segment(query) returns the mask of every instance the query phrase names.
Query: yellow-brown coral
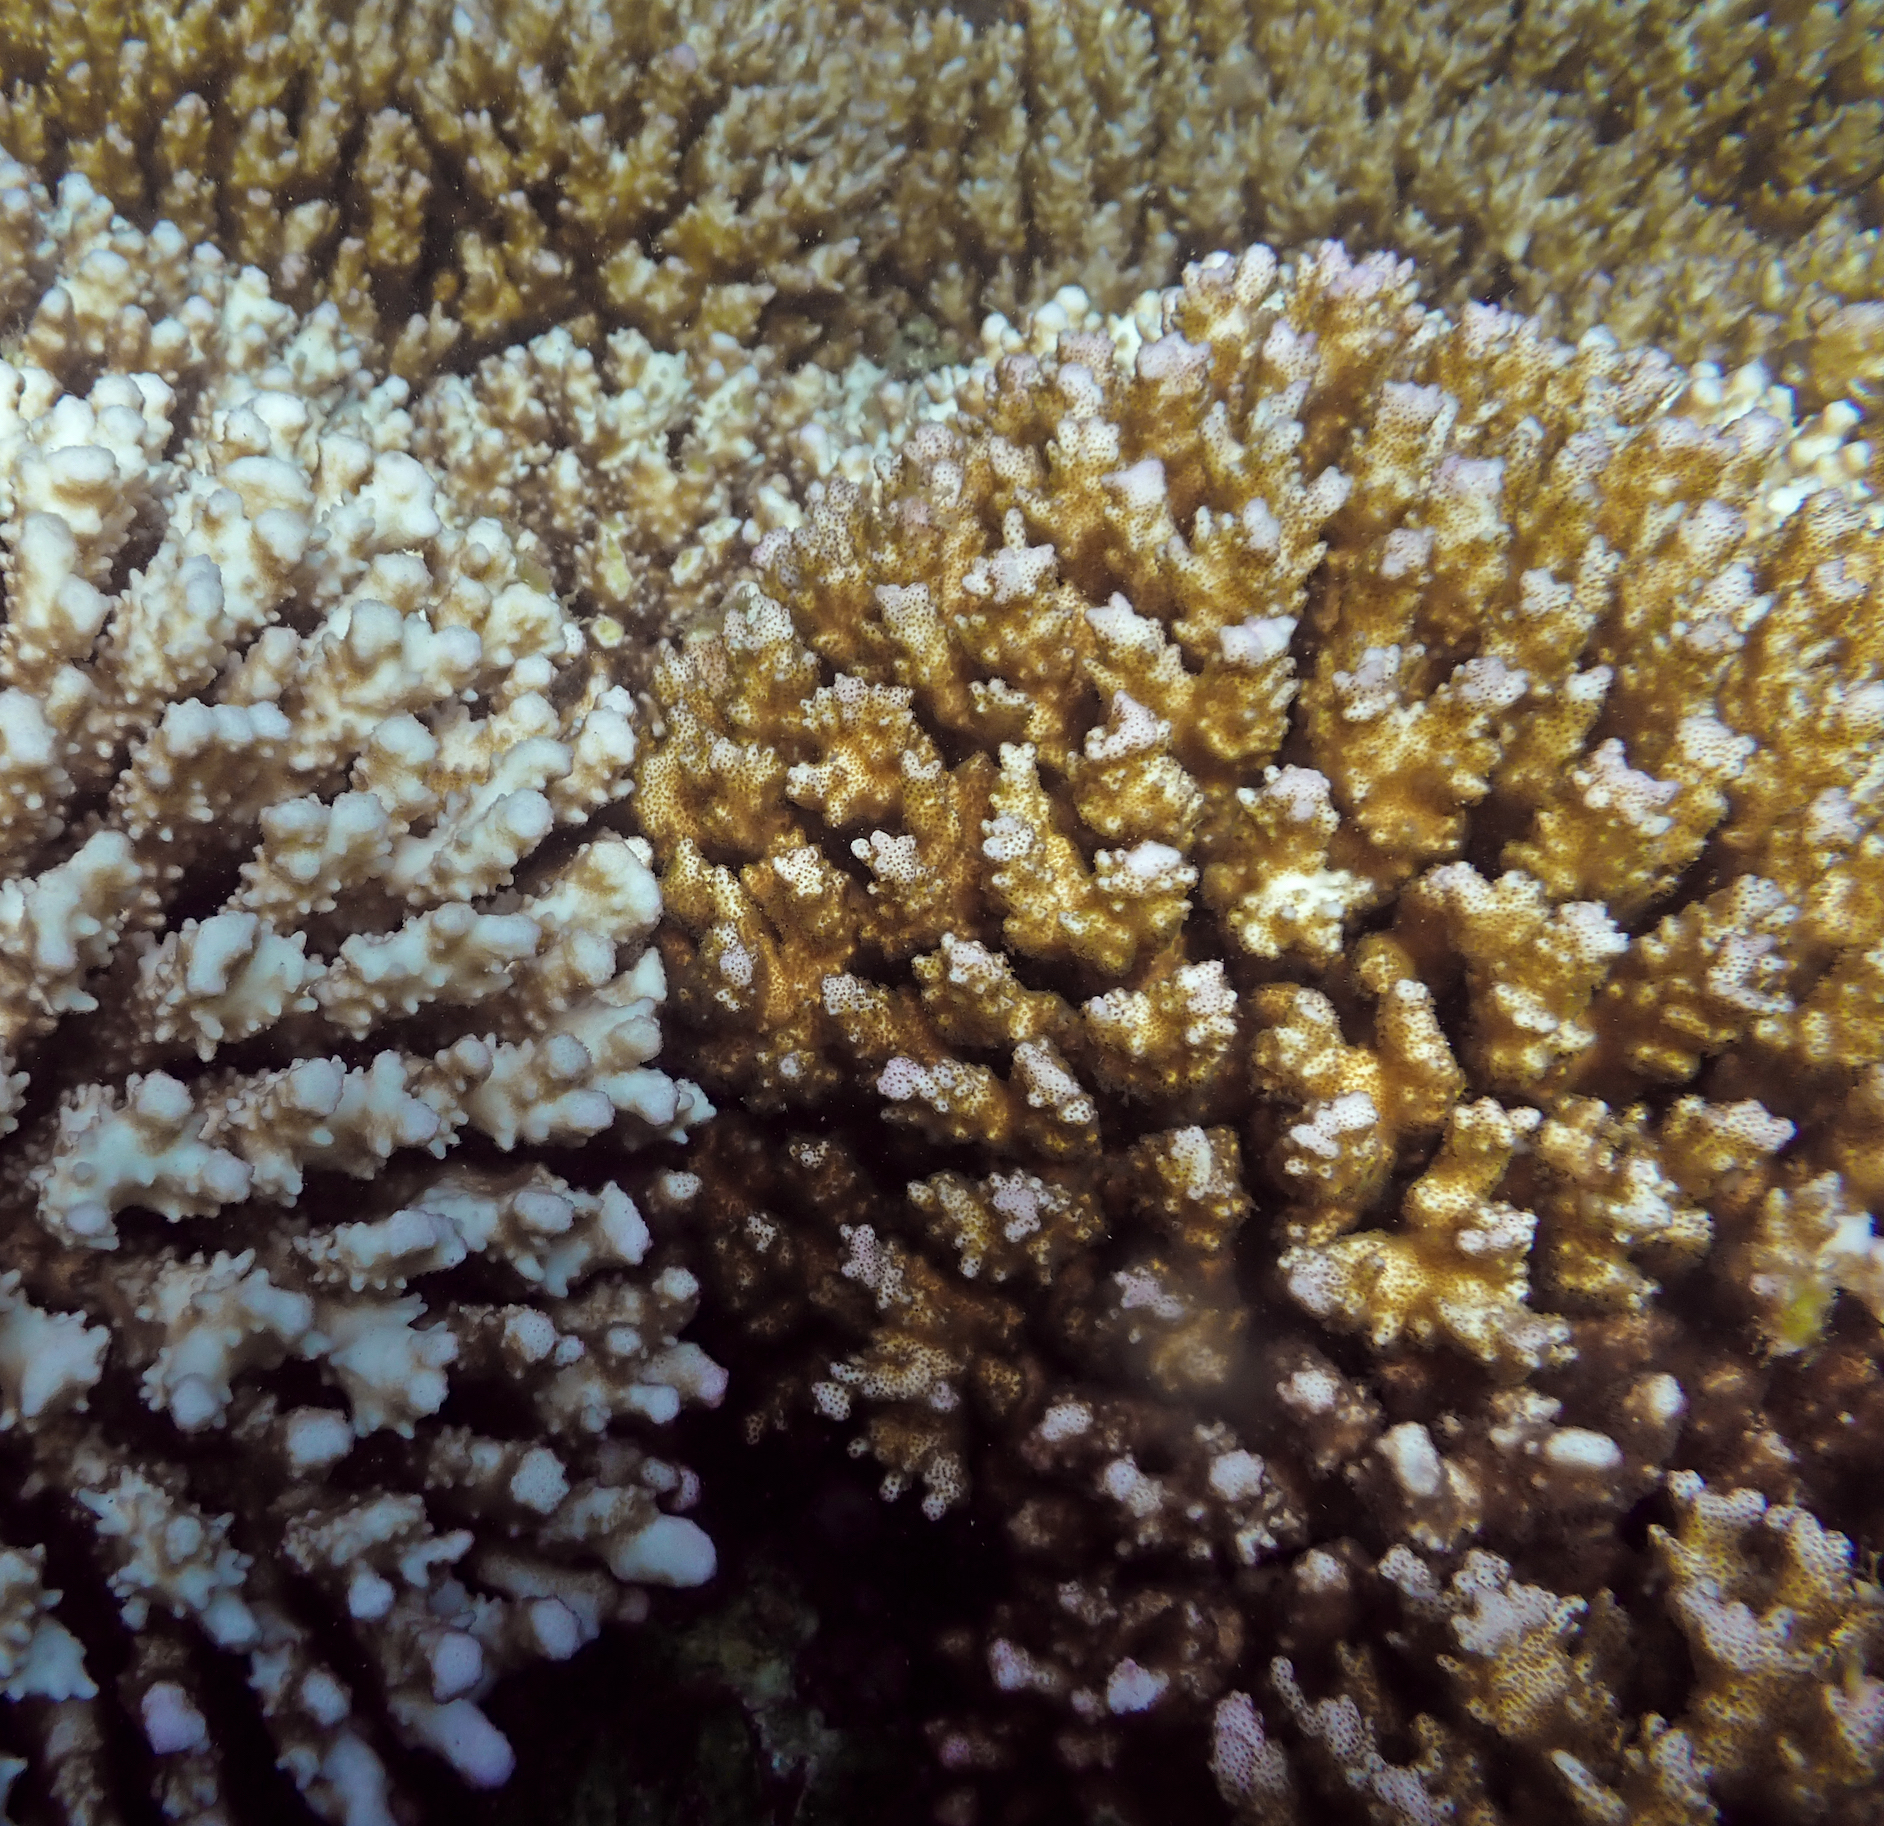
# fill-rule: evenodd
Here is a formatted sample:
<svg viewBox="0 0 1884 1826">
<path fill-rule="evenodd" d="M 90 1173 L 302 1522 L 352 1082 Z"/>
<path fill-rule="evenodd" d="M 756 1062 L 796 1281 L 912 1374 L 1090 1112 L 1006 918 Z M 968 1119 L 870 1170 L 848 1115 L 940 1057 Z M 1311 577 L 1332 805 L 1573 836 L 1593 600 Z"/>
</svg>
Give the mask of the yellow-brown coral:
<svg viewBox="0 0 1884 1826">
<path fill-rule="evenodd" d="M 1651 1374 L 1667 1278 L 1694 1271 L 1758 1352 L 1799 1352 L 1876 1287 L 1880 1251 L 1845 1173 L 1870 1157 L 1863 1088 L 1883 1056 L 1859 959 L 1878 941 L 1867 756 L 1843 734 L 1878 679 L 1878 512 L 1851 465 L 1829 472 L 1798 426 L 1600 336 L 1566 348 L 1500 311 L 1430 312 L 1401 264 L 1324 249 L 1288 268 L 1263 250 L 1202 262 L 1156 308 L 1007 357 L 961 383 L 957 424 L 920 427 L 864 487 L 834 484 L 757 551 L 761 577 L 655 672 L 665 732 L 643 763 L 639 804 L 673 915 L 662 948 L 709 1083 L 842 1170 L 835 1199 L 797 1169 L 756 1175 L 757 1115 L 723 1120 L 702 1156 L 736 1296 L 764 1333 L 765 1425 L 805 1409 L 864 1421 L 854 1446 L 937 1509 L 984 1500 L 1029 1566 L 984 1642 L 991 1682 L 1068 1710 L 1060 1754 L 1082 1768 L 1115 1756 L 1125 1713 L 1210 1702 L 1240 1653 L 1193 1582 L 1297 1543 L 1314 1505 L 1435 1550 L 1558 1539 L 1601 1586 L 1622 1509 L 1652 1489 L 1698 1399 L 1710 1471 L 1778 1477 L 1784 1449 L 1724 1425 L 1704 1351 Z M 1050 1584 L 1108 1541 L 1181 1630 L 1162 1638 L 1111 1588 Z M 1487 1806 L 1468 1742 L 1428 1719 L 1432 1792 Z M 1382 1415 L 1320 1352 L 1345 1331 L 1365 1337 L 1392 1412 Z M 1298 1558 L 1304 1605 L 1352 1586 L 1333 1541 Z M 1277 1674 L 1298 1738 L 1349 1729 Z M 951 1725 L 964 1767 L 1002 1741 L 987 1712 Z M 1222 1436 L 1201 1464 L 1186 1441 L 1200 1406 Z M 1815 849 L 1783 807 L 1817 804 Z M 1367 1782 L 1405 1783 L 1377 1748 Z"/>
<path fill-rule="evenodd" d="M 1285 6 L 1266 0 L 1152 0 L 907 11 L 886 5 L 572 5 L 563 0 L 381 0 L 356 8 L 251 0 L 230 16 L 165 0 L 123 8 L 17 7 L 0 16 L 0 146 L 81 174 L 126 210 L 160 214 L 268 271 L 300 303 L 332 297 L 360 330 L 381 322 L 402 372 L 427 370 L 461 333 L 487 347 L 590 313 L 659 338 L 762 331 L 775 348 L 874 346 L 912 368 L 971 340 L 990 309 L 1015 316 L 1074 283 L 1109 310 L 1173 279 L 1183 250 L 1261 240 L 1298 249 L 1327 234 L 1414 255 L 1452 302 L 1498 294 L 1571 334 L 1604 322 L 1622 337 L 1739 359 L 1767 352 L 1819 401 L 1878 387 L 1884 367 L 1877 233 L 1867 200 L 1879 177 L 1877 17 L 1871 4 L 1763 13 L 1665 1 L 1628 8 Z"/>
</svg>

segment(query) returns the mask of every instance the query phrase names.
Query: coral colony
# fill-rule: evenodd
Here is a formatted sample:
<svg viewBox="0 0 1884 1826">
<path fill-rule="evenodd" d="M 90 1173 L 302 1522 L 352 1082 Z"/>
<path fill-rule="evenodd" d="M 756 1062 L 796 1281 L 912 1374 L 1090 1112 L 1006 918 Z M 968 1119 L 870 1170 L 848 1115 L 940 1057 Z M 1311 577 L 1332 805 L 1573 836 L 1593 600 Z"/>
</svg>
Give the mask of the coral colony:
<svg viewBox="0 0 1884 1826">
<path fill-rule="evenodd" d="M 1879 11 L 1503 10 L 1070 0 L 944 10 L 827 4 L 188 6 L 0 13 L 0 1816 L 23 1826 L 255 1826 L 254 1745 L 320 1821 L 416 1826 L 437 1793 L 502 1788 L 517 1762 L 490 1697 L 716 1578 L 715 1518 L 739 1515 L 742 1438 L 992 1544 L 926 1644 L 919 1813 L 943 1826 L 1021 1826 L 1017 1771 L 1067 1819 L 1161 1826 L 1171 1808 L 1252 1826 L 1884 1822 L 1884 1239 L 1884 526 L 1874 436 L 1884 383 Z"/>
<path fill-rule="evenodd" d="M 46 210 L 18 168 L 2 173 L 11 249 L 46 275 L 0 375 L 10 575 L 0 661 L 4 773 L 5 1276 L 0 1294 L 0 1399 L 18 1515 L 3 1550 L 5 1683 L 53 1817 L 112 1819 L 99 1710 L 119 1704 L 140 1720 L 172 1818 L 228 1818 L 199 1662 L 207 1650 L 238 1659 L 284 1766 L 321 1816 L 360 1824 L 396 1817 L 370 1726 L 282 1592 L 289 1568 L 326 1593 L 375 1673 L 388 1729 L 437 1752 L 474 1785 L 502 1781 L 513 1753 L 476 1703 L 503 1669 L 572 1652 L 653 1583 L 695 1584 L 714 1568 L 691 1473 L 654 1452 L 650 1434 L 686 1400 L 718 1400 L 724 1373 L 678 1333 L 695 1306 L 695 1276 L 653 1250 L 631 1149 L 706 1114 L 699 1092 L 654 1068 L 665 983 L 648 939 L 661 907 L 643 844 L 598 817 L 625 795 L 636 744 L 626 701 L 562 606 L 527 580 L 500 524 L 442 518 L 396 382 L 375 382 L 330 306 L 304 320 L 172 230 L 132 231 L 78 178 Z M 102 1690 L 45 1584 L 35 1513 L 82 1530 L 135 1646 L 114 1694 Z M 496 1382 L 521 1399 L 526 1422 L 501 1438 L 439 1417 L 454 1392 Z M 608 1131 L 628 1146 L 615 1176 L 573 1185 L 530 1156 Z M 348 1471 L 358 1445 L 384 1435 L 369 1469 Z"/>
</svg>

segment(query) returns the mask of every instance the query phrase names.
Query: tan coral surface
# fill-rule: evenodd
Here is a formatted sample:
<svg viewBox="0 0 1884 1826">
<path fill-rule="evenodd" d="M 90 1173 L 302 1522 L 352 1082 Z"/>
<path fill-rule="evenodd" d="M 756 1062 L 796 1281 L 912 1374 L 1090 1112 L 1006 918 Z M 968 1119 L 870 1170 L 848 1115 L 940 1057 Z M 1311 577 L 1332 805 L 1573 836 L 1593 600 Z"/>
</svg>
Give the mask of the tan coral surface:
<svg viewBox="0 0 1884 1826">
<path fill-rule="evenodd" d="M 671 632 L 746 574 L 749 542 L 794 518 L 807 483 L 860 472 L 915 421 L 952 412 L 956 363 L 1015 333 L 1013 321 L 1123 310 L 1205 250 L 1259 241 L 1300 251 L 1325 236 L 1414 257 L 1435 301 L 1502 300 L 1560 335 L 1602 325 L 1621 340 L 1736 363 L 1759 357 L 1806 405 L 1874 415 L 1884 394 L 1884 258 L 1878 222 L 1884 88 L 1877 0 L 1758 11 L 1744 4 L 1298 5 L 1259 0 L 1023 0 L 958 8 L 833 0 L 373 0 L 343 7 L 328 0 L 140 0 L 124 7 L 0 6 L 0 146 L 50 172 L 76 171 L 144 226 L 163 219 L 268 273 L 276 294 L 302 309 L 329 300 L 384 367 L 436 390 L 415 405 L 416 451 L 474 516 L 500 506 L 579 612 L 632 631 Z"/>
<path fill-rule="evenodd" d="M 146 223 L 162 216 L 265 269 L 297 304 L 334 299 L 357 330 L 380 329 L 397 372 L 423 374 L 460 341 L 486 352 L 569 319 L 640 329 L 664 346 L 716 335 L 841 358 L 862 345 L 907 372 L 933 365 L 937 348 L 969 349 L 987 311 L 1016 315 L 1074 283 L 1109 310 L 1174 279 L 1183 258 L 1256 239 L 1299 249 L 1326 235 L 1415 256 L 1449 302 L 1500 296 L 1573 334 L 1597 322 L 1688 355 L 1772 356 L 1820 402 L 1884 382 L 1877 188 L 1884 171 L 1884 65 L 1876 0 L 1766 8 L 1658 0 L 1623 6 L 1251 0 L 1018 0 L 957 7 L 832 0 L 295 0 L 142 0 L 107 8 L 59 2 L 0 9 L 0 147 L 86 178 Z"/>
<path fill-rule="evenodd" d="M 753 1432 L 846 1437 L 884 1487 L 1013 1555 L 998 1592 L 941 1643 L 959 1698 L 931 1720 L 943 1826 L 1018 1807 L 1043 1759 L 1091 1816 L 1159 1822 L 1209 1789 L 1257 1819 L 1877 1820 L 1884 1274 L 1884 912 L 1876 815 L 1883 720 L 1874 431 L 1884 380 L 1884 37 L 1876 4 L 1279 5 L 1269 0 L 652 0 L 142 0 L 0 7 L 0 145 L 51 174 L 0 181 L 0 514 L 9 616 L 0 639 L 0 1452 L 0 1781 L 29 1813 L 103 1820 L 133 1732 L 172 1818 L 226 1813 L 212 1654 L 235 1656 L 288 1773 L 330 1818 L 381 1818 L 389 1737 L 494 1782 L 509 1761 L 479 1702 L 502 1669 L 570 1652 L 650 1582 L 704 1573 L 694 1480 L 643 1436 L 723 1378 L 678 1331 L 698 1289 L 653 1228 L 707 1210 L 709 1277 Z M 686 1069 L 734 1108 L 683 1172 L 620 1158 L 706 1112 L 653 1054 L 678 1014 Z M 320 1664 L 306 1603 L 347 1619 L 349 1671 Z M 624 815 L 628 768 L 650 732 L 641 830 Z M 46 1555 L 68 1522 L 86 1594 Z"/>
<path fill-rule="evenodd" d="M 451 366 L 416 404 L 423 452 L 468 502 L 502 501 L 578 608 L 640 634 L 692 625 L 749 566 L 750 543 L 797 520 L 810 483 L 865 477 L 870 460 L 925 420 L 952 417 L 962 361 L 1084 326 L 1173 280 L 1187 256 L 1256 239 L 1301 250 L 1325 235 L 1414 257 L 1434 301 L 1502 300 L 1559 335 L 1592 329 L 1730 363 L 1759 358 L 1811 414 L 1833 408 L 1820 440 L 1832 452 L 1884 401 L 1884 260 L 1877 225 L 1884 91 L 1873 5 L 1771 12 L 1686 6 L 1423 7 L 1089 0 L 954 12 L 746 2 L 729 8 L 498 6 L 354 16 L 354 54 L 391 98 L 343 167 L 369 200 L 300 167 L 325 134 L 278 127 L 277 193 L 319 214 L 329 260 L 295 254 L 295 283 L 336 298 L 358 328 L 382 320 L 392 365 L 413 377 Z M 282 274 L 282 215 L 243 210 L 264 238 L 233 243 Z M 389 191 L 412 197 L 398 261 L 377 224 Z M 277 84 L 307 50 L 279 32 L 265 39 Z M 553 321 L 556 327 L 470 366 L 467 356 Z M 600 94 L 590 73 L 613 59 L 619 80 Z M 312 84 L 342 115 L 364 104 Z M 1743 368 L 1735 385 L 1757 396 L 1761 369 Z"/>
<path fill-rule="evenodd" d="M 626 701 L 496 521 L 442 513 L 433 475 L 414 458 L 405 382 L 375 379 L 330 305 L 303 317 L 175 229 L 133 230 L 76 175 L 50 200 L 25 169 L 0 166 L 4 269 L 19 288 L 0 346 L 0 522 L 7 607 L 0 640 L 0 1594 L 1 1787 L 24 1770 L 31 1818 L 120 1819 L 118 1733 L 139 1733 L 166 1818 L 224 1822 L 228 1709 L 242 1685 L 282 1767 L 319 1817 L 369 1826 L 407 1812 L 381 1754 L 391 1738 L 436 1754 L 475 1787 L 501 1783 L 514 1753 L 478 1702 L 506 1669 L 572 1654 L 608 1621 L 645 1613 L 647 1584 L 697 1584 L 713 1570 L 693 1477 L 648 1438 L 687 1401 L 718 1401 L 725 1376 L 697 1345 L 679 1342 L 698 1284 L 655 1240 L 634 1196 L 674 1199 L 625 1155 L 709 1113 L 699 1091 L 656 1067 L 664 971 L 646 942 L 661 910 L 644 843 L 611 827 L 636 749 Z M 76 1606 L 46 1587 L 46 1543 L 94 1586 Z"/>
<path fill-rule="evenodd" d="M 1001 1597 L 953 1642 L 971 1699 L 933 1727 L 962 1819 L 1035 1727 L 1094 1806 L 1142 1715 L 1215 1726 L 1220 1790 L 1257 1819 L 1345 1792 L 1368 1820 L 1710 1818 L 1717 1803 L 1865 1820 L 1884 1729 L 1876 1592 L 1829 1513 L 1877 1544 L 1880 1507 L 1830 1452 L 1794 1449 L 1779 1422 L 1835 1401 L 1822 1379 L 1877 1362 L 1884 1258 L 1869 1212 L 1884 1027 L 1877 1019 L 1881 518 L 1847 414 L 1806 420 L 1757 373 L 1725 377 L 1484 307 L 1433 311 L 1404 263 L 1327 246 L 1289 266 L 1264 249 L 1208 259 L 1132 318 L 1043 338 L 963 380 L 955 422 L 923 426 L 861 486 L 836 481 L 757 549 L 760 576 L 655 672 L 662 733 L 640 762 L 637 812 L 657 857 L 681 1054 L 729 1107 L 698 1146 L 720 1307 L 738 1318 L 749 1429 L 840 1423 L 884 1489 L 999 1530 L 1014 1558 Z M 1676 1630 L 1698 1645 L 1691 1693 L 1615 1673 Z M 1623 1530 L 1639 1503 L 1658 1521 L 1659 1599 Z M 1499 1738 L 1523 1752 L 1494 1800 Z"/>
</svg>

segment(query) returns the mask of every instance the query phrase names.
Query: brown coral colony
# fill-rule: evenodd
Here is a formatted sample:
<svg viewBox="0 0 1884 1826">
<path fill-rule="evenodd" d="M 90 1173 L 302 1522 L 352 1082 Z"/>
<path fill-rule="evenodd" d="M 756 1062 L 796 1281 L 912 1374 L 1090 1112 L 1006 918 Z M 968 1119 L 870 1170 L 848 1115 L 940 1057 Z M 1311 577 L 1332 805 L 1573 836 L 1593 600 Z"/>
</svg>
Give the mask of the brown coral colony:
<svg viewBox="0 0 1884 1826">
<path fill-rule="evenodd" d="M 1879 1516 L 1834 1463 L 1785 1441 L 1767 1404 L 1807 1401 L 1844 1337 L 1874 1357 L 1884 1262 L 1865 1207 L 1880 1051 L 1866 985 L 1880 916 L 1867 862 L 1878 699 L 1877 510 L 1856 471 L 1784 399 L 1591 336 L 1572 348 L 1495 309 L 1427 310 L 1406 265 L 1326 248 L 1286 269 L 1265 251 L 1208 259 L 1130 318 L 1021 347 L 965 384 L 954 424 L 919 428 L 865 486 L 834 485 L 756 554 L 761 577 L 655 675 L 665 732 L 642 761 L 638 801 L 669 915 L 659 937 L 691 1061 L 730 1103 L 693 1155 L 713 1218 L 711 1290 L 766 1348 L 745 1384 L 754 1429 L 823 1415 L 932 1515 L 966 1503 L 1006 1531 L 1014 1572 L 968 1651 L 980 1694 L 934 1726 L 942 1761 L 966 1777 L 1012 1758 L 1017 1717 L 1040 1717 L 1073 1772 L 1127 1758 L 1133 1714 L 1214 1716 L 1220 1789 L 1254 1819 L 1348 1789 L 1372 1819 L 1431 1819 L 1528 1794 L 1561 1816 L 1698 1820 L 1750 1796 L 1802 1819 L 1858 1805 L 1884 1732 L 1879 1596 L 1825 1510 L 1872 1539 Z M 1678 1631 L 1691 1642 L 1693 1687 L 1637 1697 L 1625 1657 Z M 1437 1657 L 1451 1704 L 1403 1715 L 1399 1680 L 1417 1656 Z M 1778 1768 L 1742 1741 L 1755 1718 L 1797 1732 Z M 1627 1542 L 1645 1499 L 1663 1598 Z M 1398 1611 L 1396 1676 L 1362 1623 Z"/>
</svg>

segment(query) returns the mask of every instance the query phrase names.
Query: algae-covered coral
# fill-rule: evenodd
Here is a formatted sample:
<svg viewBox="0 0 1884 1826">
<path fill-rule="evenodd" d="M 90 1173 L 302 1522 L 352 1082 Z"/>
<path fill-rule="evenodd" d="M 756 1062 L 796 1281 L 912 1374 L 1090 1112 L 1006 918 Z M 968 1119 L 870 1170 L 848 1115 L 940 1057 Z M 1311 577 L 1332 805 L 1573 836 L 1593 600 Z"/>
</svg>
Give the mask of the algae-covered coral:
<svg viewBox="0 0 1884 1826">
<path fill-rule="evenodd" d="M 919 429 L 866 487 L 835 486 L 759 550 L 760 579 L 655 674 L 665 732 L 641 763 L 638 803 L 668 902 L 661 942 L 690 1059 L 733 1104 L 696 1149 L 720 1306 L 745 1321 L 752 1426 L 847 1425 L 884 1484 L 1005 1531 L 1014 1569 L 962 1636 L 964 1704 L 932 1727 L 946 1766 L 998 1771 L 1032 1722 L 1087 1779 L 1129 1752 L 1134 1717 L 1215 1719 L 1223 1792 L 1258 1818 L 1354 1789 L 1371 1818 L 1514 1817 L 1515 1794 L 1585 1818 L 1707 1818 L 1715 1804 L 1849 1810 L 1872 1786 L 1884 1704 L 1876 1592 L 1824 1514 L 1877 1524 L 1829 1466 L 1779 1439 L 1760 1398 L 1811 1387 L 1833 1317 L 1876 1343 L 1884 1264 L 1866 1209 L 1881 1040 L 1865 989 L 1881 917 L 1871 839 L 1879 688 L 1878 519 L 1857 452 L 1771 398 L 1596 336 L 1569 347 L 1497 309 L 1429 310 L 1405 264 L 1326 248 L 1286 270 L 1265 250 L 1209 260 L 1138 316 L 1013 355 L 970 380 L 956 424 Z M 1698 1684 L 1636 1705 L 1617 1661 L 1673 1626 L 1694 1636 Z M 1451 1671 L 1455 1704 L 1402 1716 L 1400 1684 L 1424 1654 Z M 1653 1496 L 1667 1595 L 1652 1594 L 1625 1524 Z M 1742 1740 L 1796 1714 L 1799 1736 L 1777 1760 Z M 1363 1619 L 1401 1609 L 1392 1670 Z M 1504 1740 L 1519 1758 L 1496 1798 L 1484 1770 Z M 1762 1377 L 1712 1393 L 1750 1355 Z"/>
</svg>

